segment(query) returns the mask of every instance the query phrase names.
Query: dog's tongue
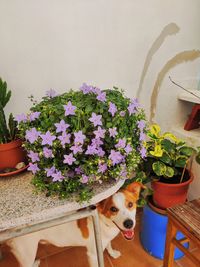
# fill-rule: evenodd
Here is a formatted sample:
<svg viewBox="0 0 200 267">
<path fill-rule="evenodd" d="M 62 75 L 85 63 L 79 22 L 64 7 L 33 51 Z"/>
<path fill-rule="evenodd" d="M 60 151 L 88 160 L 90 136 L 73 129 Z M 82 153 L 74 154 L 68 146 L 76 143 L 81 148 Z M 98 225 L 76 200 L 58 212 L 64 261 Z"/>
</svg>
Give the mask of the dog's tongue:
<svg viewBox="0 0 200 267">
<path fill-rule="evenodd" d="M 126 230 L 128 231 L 123 231 L 124 237 L 127 239 L 132 239 L 134 236 L 134 231 L 132 230 Z"/>
</svg>

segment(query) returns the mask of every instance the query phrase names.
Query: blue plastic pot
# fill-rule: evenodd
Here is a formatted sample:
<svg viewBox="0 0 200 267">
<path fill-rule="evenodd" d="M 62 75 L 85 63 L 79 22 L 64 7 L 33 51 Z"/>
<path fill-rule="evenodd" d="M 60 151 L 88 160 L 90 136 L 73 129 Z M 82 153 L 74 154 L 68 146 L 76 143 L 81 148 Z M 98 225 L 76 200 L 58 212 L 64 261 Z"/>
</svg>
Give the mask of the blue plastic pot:
<svg viewBox="0 0 200 267">
<path fill-rule="evenodd" d="M 140 235 L 141 242 L 144 249 L 151 255 L 157 258 L 162 259 L 164 258 L 165 245 L 167 226 L 168 220 L 167 216 L 154 211 L 148 204 L 144 208 L 143 212 L 142 221 L 142 227 Z M 175 250 L 174 257 L 175 260 L 179 259 L 184 256 L 183 252 L 176 248 Z M 177 236 L 176 237 L 178 240 L 184 238 L 184 236 L 181 232 L 177 232 Z M 189 246 L 189 242 L 183 244 L 187 249 Z"/>
</svg>

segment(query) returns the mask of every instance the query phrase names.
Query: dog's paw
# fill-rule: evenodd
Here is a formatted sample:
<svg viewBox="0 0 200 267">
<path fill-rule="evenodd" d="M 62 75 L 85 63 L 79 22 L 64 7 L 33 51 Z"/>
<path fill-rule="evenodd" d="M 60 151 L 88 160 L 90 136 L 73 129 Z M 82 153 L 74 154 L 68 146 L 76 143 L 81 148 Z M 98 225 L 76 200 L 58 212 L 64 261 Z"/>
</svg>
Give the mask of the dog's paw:
<svg viewBox="0 0 200 267">
<path fill-rule="evenodd" d="M 40 260 L 39 259 L 35 261 L 33 265 L 33 267 L 39 267 L 40 263 Z"/>
<path fill-rule="evenodd" d="M 109 251 L 110 256 L 115 259 L 116 259 L 121 256 L 121 252 L 113 249 L 112 251 Z"/>
</svg>

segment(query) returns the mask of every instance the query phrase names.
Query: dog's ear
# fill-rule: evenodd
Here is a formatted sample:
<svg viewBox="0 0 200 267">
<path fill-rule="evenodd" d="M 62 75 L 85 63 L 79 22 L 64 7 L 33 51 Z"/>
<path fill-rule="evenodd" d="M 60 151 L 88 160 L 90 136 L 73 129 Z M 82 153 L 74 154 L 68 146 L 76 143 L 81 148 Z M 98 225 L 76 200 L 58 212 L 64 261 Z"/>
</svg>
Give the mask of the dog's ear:
<svg viewBox="0 0 200 267">
<path fill-rule="evenodd" d="M 103 209 L 104 210 L 106 205 L 107 199 L 105 199 L 103 200 L 96 205 L 99 212 L 102 213 L 103 213 Z"/>
<path fill-rule="evenodd" d="M 127 185 L 127 187 L 125 189 L 130 192 L 131 192 L 135 195 L 138 200 L 139 196 L 141 189 L 146 189 L 146 185 L 145 187 L 142 183 L 138 182 L 132 182 L 131 184 Z"/>
<path fill-rule="evenodd" d="M 110 200 L 111 198 L 112 197 L 108 197 L 108 198 L 103 200 L 96 205 L 99 212 L 103 214 L 105 212 L 106 206 Z"/>
</svg>

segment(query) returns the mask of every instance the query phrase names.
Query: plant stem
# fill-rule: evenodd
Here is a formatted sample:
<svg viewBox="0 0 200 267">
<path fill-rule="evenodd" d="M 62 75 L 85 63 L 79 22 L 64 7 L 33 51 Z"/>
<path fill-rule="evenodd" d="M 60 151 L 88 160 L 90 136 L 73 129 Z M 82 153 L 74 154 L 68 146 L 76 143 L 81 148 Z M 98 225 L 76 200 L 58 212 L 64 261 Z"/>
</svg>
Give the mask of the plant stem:
<svg viewBox="0 0 200 267">
<path fill-rule="evenodd" d="M 187 162 L 186 163 L 183 170 L 180 181 L 181 184 L 182 182 L 186 168 Z"/>
<path fill-rule="evenodd" d="M 194 93 L 187 89 L 178 84 L 172 80 L 170 76 L 169 77 L 170 81 L 177 86 L 187 92 L 191 94 L 197 98 L 200 99 L 200 97 Z"/>
</svg>

